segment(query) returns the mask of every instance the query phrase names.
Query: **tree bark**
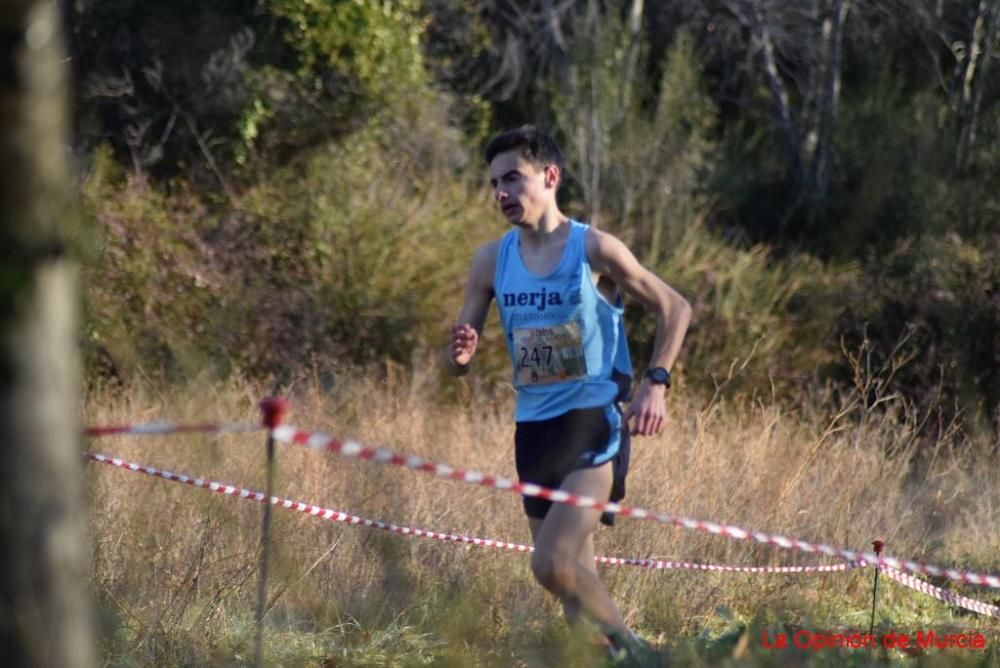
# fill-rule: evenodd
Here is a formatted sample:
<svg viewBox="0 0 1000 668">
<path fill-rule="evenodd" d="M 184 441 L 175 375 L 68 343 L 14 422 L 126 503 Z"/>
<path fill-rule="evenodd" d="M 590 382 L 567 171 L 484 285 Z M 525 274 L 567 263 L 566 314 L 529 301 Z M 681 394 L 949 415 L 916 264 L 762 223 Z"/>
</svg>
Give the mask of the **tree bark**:
<svg viewBox="0 0 1000 668">
<path fill-rule="evenodd" d="M 776 54 L 767 21 L 760 0 L 741 0 L 739 7 L 743 23 L 749 27 L 755 47 L 759 50 L 763 65 L 764 78 L 771 94 L 778 125 L 785 139 L 789 164 L 789 177 L 794 185 L 793 190 L 797 190 L 802 181 L 802 146 L 800 133 L 791 104 L 789 92 L 778 70 Z"/>
<path fill-rule="evenodd" d="M 1000 12 L 996 5 L 996 0 L 980 0 L 969 45 L 966 64 L 962 75 L 961 90 L 958 109 L 958 140 L 956 148 L 956 165 L 960 171 L 967 166 L 970 151 L 976 140 L 977 120 L 981 105 L 983 85 L 990 60 L 990 49 L 1000 22 Z"/>
<path fill-rule="evenodd" d="M 638 65 L 640 47 L 642 42 L 642 28 L 643 0 L 632 0 L 628 21 L 629 40 L 628 52 L 626 60 L 621 99 L 622 119 L 627 118 L 633 95 L 633 87 Z"/>
<path fill-rule="evenodd" d="M 843 38 L 844 28 L 851 5 L 851 0 L 831 0 L 825 9 L 822 33 L 823 45 L 823 62 L 821 70 L 822 88 L 819 97 L 818 127 L 815 132 L 817 140 L 815 150 L 810 157 L 809 170 L 809 198 L 815 204 L 821 203 L 826 197 L 832 170 L 834 133 L 837 111 L 839 105 L 843 54 Z"/>
<path fill-rule="evenodd" d="M 0 12 L 0 206 L 4 221 L 0 228 L 0 654 L 7 665 L 85 668 L 95 665 L 94 634 L 88 585 L 87 551 L 83 537 L 82 459 L 80 455 L 77 394 L 79 381 L 74 270 L 63 252 L 66 226 L 70 219 L 67 158 L 67 75 L 57 6 L 52 0 L 8 0 Z"/>
</svg>

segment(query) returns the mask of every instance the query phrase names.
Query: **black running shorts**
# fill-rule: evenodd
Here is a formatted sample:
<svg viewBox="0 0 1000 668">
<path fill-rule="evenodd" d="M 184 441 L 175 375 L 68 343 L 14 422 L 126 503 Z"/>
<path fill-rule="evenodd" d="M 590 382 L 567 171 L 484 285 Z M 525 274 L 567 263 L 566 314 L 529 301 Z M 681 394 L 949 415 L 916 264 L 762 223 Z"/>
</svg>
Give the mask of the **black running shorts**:
<svg viewBox="0 0 1000 668">
<path fill-rule="evenodd" d="M 613 482 L 608 501 L 618 502 L 625 497 L 625 481 L 628 470 L 630 443 L 628 428 L 616 404 L 606 407 L 577 409 L 546 420 L 517 422 L 515 433 L 515 455 L 517 472 L 521 482 L 529 482 L 557 490 L 569 474 L 579 469 L 599 466 L 611 460 L 613 471 Z M 553 502 L 535 497 L 523 497 L 524 511 L 529 518 L 543 519 Z M 614 521 L 614 514 L 604 513 L 600 522 L 610 526 Z"/>
</svg>

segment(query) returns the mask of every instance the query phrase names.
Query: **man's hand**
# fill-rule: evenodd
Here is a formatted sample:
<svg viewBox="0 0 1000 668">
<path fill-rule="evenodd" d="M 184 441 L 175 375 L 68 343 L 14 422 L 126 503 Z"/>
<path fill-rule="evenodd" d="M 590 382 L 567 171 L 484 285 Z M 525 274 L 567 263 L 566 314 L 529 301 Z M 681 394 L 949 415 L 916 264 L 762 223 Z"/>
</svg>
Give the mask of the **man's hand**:
<svg viewBox="0 0 1000 668">
<path fill-rule="evenodd" d="M 635 435 L 651 436 L 658 434 L 662 429 L 665 416 L 665 403 L 666 385 L 655 385 L 644 379 L 624 416 L 626 423 L 630 423 L 630 434 Z"/>
<path fill-rule="evenodd" d="M 448 353 L 453 364 L 459 367 L 465 367 L 470 363 L 476 351 L 478 343 L 478 332 L 471 324 L 461 324 L 455 325 L 451 328 L 451 341 L 448 348 Z"/>
</svg>

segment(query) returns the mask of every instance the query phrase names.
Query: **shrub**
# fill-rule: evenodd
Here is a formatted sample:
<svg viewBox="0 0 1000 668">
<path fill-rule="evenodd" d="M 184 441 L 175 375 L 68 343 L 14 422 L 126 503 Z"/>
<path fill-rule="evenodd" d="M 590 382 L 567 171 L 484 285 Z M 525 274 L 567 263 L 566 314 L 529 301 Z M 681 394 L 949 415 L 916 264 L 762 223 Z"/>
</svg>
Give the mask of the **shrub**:
<svg viewBox="0 0 1000 668">
<path fill-rule="evenodd" d="M 852 346 L 867 338 L 876 349 L 876 357 L 884 358 L 905 333 L 913 359 L 897 375 L 895 389 L 921 405 L 934 398 L 946 407 L 958 405 L 976 422 L 998 418 L 992 413 L 1000 400 L 1000 381 L 994 372 L 1000 360 L 1000 239 L 995 234 L 967 240 L 954 233 L 900 244 L 865 276 L 863 294 L 867 298 L 849 303 L 838 330 Z"/>
<path fill-rule="evenodd" d="M 106 152 L 99 153 L 82 187 L 83 200 L 92 220 L 97 249 L 84 268 L 88 308 L 87 347 L 91 369 L 116 374 L 139 369 L 185 375 L 207 367 L 224 374 L 234 366 L 254 375 L 283 374 L 304 366 L 366 365 L 388 359 L 406 363 L 419 350 L 445 345 L 447 326 L 457 312 L 469 259 L 478 243 L 496 234 L 487 202 L 455 166 L 467 163 L 467 149 L 445 123 L 447 108 L 424 99 L 413 101 L 408 123 L 379 116 L 343 142 L 318 148 L 244 193 L 236 207 L 214 204 L 179 185 L 161 189 L 123 175 Z"/>
</svg>

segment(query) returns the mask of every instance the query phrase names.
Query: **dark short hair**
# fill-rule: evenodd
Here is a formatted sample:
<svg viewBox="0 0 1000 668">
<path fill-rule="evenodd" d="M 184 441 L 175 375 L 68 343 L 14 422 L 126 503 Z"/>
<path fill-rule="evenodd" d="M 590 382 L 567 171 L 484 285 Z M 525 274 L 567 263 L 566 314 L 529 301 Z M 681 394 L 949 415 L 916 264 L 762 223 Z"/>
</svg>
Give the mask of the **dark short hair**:
<svg viewBox="0 0 1000 668">
<path fill-rule="evenodd" d="M 562 171 L 564 164 L 564 156 L 562 150 L 553 138 L 532 125 L 524 125 L 518 128 L 506 131 L 492 138 L 488 143 L 484 153 L 486 161 L 489 165 L 498 154 L 515 149 L 520 149 L 522 157 L 537 167 L 542 168 L 550 164 L 554 164 Z"/>
</svg>

